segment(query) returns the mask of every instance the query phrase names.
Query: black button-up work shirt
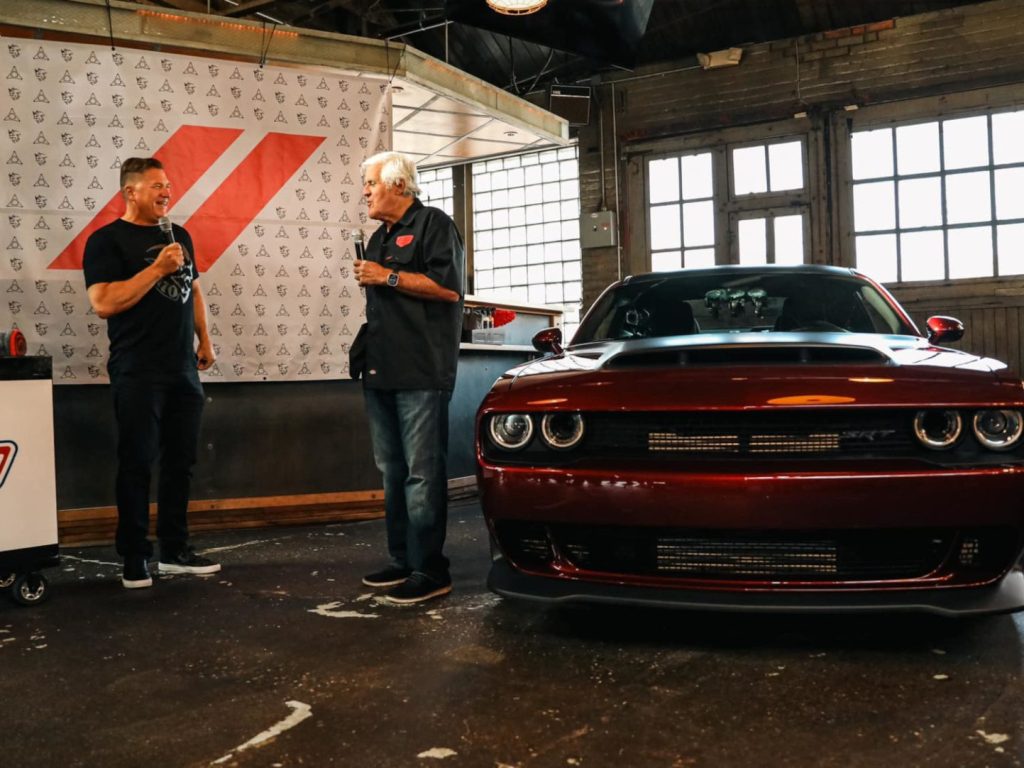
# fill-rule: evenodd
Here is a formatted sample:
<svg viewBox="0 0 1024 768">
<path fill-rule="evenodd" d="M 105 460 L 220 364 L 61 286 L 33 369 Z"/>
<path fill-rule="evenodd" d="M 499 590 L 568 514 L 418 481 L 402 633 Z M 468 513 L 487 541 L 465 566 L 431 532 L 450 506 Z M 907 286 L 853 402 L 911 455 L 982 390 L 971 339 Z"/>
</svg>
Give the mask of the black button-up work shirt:
<svg viewBox="0 0 1024 768">
<path fill-rule="evenodd" d="M 367 320 L 364 386 L 375 389 L 411 390 L 431 389 L 451 391 L 454 387 L 459 344 L 461 335 L 465 269 L 465 254 L 462 239 L 453 221 L 440 209 L 425 206 L 417 199 L 390 231 L 383 225 L 373 233 L 366 250 L 366 259 L 378 263 L 393 271 L 422 273 L 441 286 L 460 294 L 459 302 L 445 302 L 414 297 L 386 285 L 366 287 Z"/>
</svg>

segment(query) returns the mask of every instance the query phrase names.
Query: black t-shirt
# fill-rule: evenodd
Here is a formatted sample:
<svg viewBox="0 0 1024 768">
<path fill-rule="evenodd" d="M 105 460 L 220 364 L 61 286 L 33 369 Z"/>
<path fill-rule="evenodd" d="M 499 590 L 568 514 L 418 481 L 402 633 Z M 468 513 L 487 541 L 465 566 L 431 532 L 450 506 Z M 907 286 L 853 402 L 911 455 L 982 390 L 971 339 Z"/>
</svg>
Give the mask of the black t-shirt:
<svg viewBox="0 0 1024 768">
<path fill-rule="evenodd" d="M 174 240 L 182 245 L 186 255 L 186 264 L 177 272 L 164 277 L 131 308 L 107 319 L 110 353 L 108 369 L 112 375 L 123 373 L 148 374 L 175 373 L 195 370 L 193 297 L 192 284 L 198 277 L 191 238 L 181 226 L 173 225 Z M 118 219 L 94 232 L 85 244 L 84 269 L 86 286 L 128 280 L 153 262 L 167 241 L 159 227 L 137 225 Z"/>
<path fill-rule="evenodd" d="M 422 273 L 441 286 L 460 294 L 459 302 L 446 302 L 417 298 L 387 286 L 367 286 L 367 324 L 364 386 L 374 389 L 412 390 L 434 389 L 451 391 L 454 387 L 462 321 L 462 298 L 464 294 L 465 254 L 462 239 L 453 221 L 443 210 L 425 206 L 417 199 L 390 231 L 383 225 L 371 236 L 365 257 L 392 270 Z"/>
</svg>

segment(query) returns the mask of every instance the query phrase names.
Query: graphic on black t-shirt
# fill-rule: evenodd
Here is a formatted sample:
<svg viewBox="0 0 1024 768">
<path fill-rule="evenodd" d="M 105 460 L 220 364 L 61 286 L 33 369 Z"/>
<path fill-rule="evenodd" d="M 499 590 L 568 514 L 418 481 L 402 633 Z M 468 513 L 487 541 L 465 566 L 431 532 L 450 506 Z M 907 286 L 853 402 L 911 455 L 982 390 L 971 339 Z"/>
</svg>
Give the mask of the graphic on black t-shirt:
<svg viewBox="0 0 1024 768">
<path fill-rule="evenodd" d="M 178 271 L 165 276 L 155 286 L 158 293 L 163 297 L 176 302 L 187 303 L 192 289 L 192 271 L 190 265 L 191 261 L 186 250 L 184 263 Z M 165 246 L 161 245 L 154 245 L 147 249 L 145 260 L 148 264 L 152 264 Z"/>
</svg>

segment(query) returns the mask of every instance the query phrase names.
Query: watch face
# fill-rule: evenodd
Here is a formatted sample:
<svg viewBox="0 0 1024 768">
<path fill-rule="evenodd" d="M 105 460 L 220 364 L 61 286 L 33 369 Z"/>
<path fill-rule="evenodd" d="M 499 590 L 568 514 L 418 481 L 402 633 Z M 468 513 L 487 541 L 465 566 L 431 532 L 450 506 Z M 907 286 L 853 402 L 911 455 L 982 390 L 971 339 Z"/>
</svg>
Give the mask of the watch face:
<svg viewBox="0 0 1024 768">
<path fill-rule="evenodd" d="M 397 272 L 393 272 L 388 275 L 386 283 L 390 287 L 397 287 L 399 280 L 399 276 Z"/>
</svg>

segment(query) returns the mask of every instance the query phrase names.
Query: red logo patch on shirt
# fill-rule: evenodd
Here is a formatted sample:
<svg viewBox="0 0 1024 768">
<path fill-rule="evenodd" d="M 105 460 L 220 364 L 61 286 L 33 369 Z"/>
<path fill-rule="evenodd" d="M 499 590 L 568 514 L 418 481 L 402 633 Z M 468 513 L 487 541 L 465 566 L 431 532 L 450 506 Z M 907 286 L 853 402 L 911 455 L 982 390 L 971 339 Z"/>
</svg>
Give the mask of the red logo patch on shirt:
<svg viewBox="0 0 1024 768">
<path fill-rule="evenodd" d="M 414 235 L 403 235 L 396 238 L 395 242 L 397 246 L 403 248 L 407 246 L 414 241 Z"/>
</svg>

